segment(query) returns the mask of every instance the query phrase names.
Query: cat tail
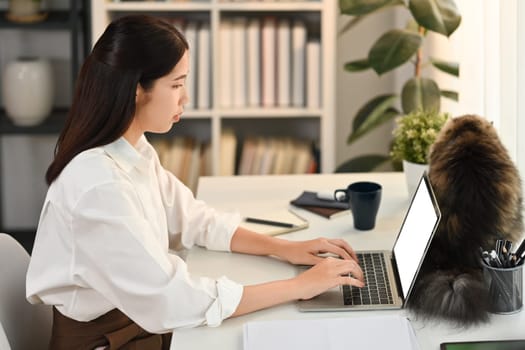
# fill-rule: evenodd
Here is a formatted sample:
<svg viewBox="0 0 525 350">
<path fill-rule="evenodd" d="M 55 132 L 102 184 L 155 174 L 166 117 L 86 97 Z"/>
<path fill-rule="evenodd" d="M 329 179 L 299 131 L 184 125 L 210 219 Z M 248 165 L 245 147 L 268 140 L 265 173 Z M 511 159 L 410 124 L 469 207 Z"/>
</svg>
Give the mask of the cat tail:
<svg viewBox="0 0 525 350">
<path fill-rule="evenodd" d="M 487 309 L 488 293 L 483 282 L 483 277 L 481 271 L 477 270 L 464 271 L 452 270 L 436 270 L 420 274 L 417 280 L 407 306 L 417 315 L 427 319 L 436 318 L 441 318 L 452 322 L 461 327 L 466 327 L 488 321 L 489 316 Z"/>
</svg>

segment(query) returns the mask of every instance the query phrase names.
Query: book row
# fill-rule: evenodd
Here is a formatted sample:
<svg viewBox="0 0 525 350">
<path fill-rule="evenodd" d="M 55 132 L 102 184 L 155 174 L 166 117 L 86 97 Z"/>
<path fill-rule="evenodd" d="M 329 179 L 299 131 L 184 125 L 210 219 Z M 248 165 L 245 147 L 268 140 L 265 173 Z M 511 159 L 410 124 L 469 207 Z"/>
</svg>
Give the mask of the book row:
<svg viewBox="0 0 525 350">
<path fill-rule="evenodd" d="M 224 176 L 233 175 L 257 175 L 280 174 L 311 173 L 318 172 L 318 161 L 315 149 L 311 142 L 291 137 L 247 137 L 241 140 L 237 138 L 232 130 L 224 130 L 221 136 L 219 167 L 219 174 Z M 201 142 L 190 136 L 181 136 L 170 139 L 164 138 L 156 138 L 151 141 L 159 156 L 160 161 L 164 168 L 171 172 L 191 189 L 196 190 L 199 176 L 208 176 L 213 173 L 212 164 L 211 144 L 207 142 Z"/>
<path fill-rule="evenodd" d="M 271 137 L 249 136 L 239 141 L 232 130 L 224 130 L 221 136 L 221 147 L 220 175 L 262 175 L 285 174 L 296 174 L 313 173 L 318 172 L 318 161 L 315 148 L 311 141 L 303 140 L 291 137 Z"/>
<path fill-rule="evenodd" d="M 315 109 L 321 107 L 320 83 L 321 79 L 321 44 L 319 39 L 308 38 L 307 28 L 305 22 L 284 17 L 267 16 L 263 18 L 232 17 L 222 20 L 219 28 L 220 102 L 221 107 L 305 107 Z"/>
<path fill-rule="evenodd" d="M 220 108 L 265 107 L 292 107 L 316 109 L 321 108 L 321 41 L 317 38 L 309 37 L 306 23 L 298 19 L 294 20 L 284 17 L 267 16 L 263 17 L 227 17 L 221 20 L 218 36 L 218 53 L 217 62 L 219 71 L 218 94 Z M 205 21 L 186 21 L 180 18 L 172 19 L 173 24 L 183 32 L 190 46 L 190 60 L 191 74 L 187 79 L 186 84 L 190 99 L 186 109 L 210 109 L 212 104 L 212 62 L 210 24 Z"/>
<path fill-rule="evenodd" d="M 158 153 L 159 159 L 163 167 L 172 173 L 195 193 L 197 186 L 199 176 L 207 176 L 212 174 L 212 165 L 211 144 L 208 142 L 200 142 L 192 137 L 187 136 L 185 137 L 177 137 L 170 139 L 160 138 L 152 140 L 151 143 Z"/>
</svg>

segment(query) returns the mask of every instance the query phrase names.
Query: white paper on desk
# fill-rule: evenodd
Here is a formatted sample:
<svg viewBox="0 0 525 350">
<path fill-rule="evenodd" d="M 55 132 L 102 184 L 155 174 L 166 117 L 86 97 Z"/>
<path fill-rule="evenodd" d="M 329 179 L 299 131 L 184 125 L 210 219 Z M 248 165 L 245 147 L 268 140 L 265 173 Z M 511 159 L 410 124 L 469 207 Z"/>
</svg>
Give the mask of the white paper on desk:
<svg viewBox="0 0 525 350">
<path fill-rule="evenodd" d="M 332 350 L 363 349 L 371 350 L 380 349 L 391 349 L 418 350 L 419 348 L 412 326 L 407 318 L 395 315 L 388 316 L 353 317 L 349 318 L 302 320 L 284 320 L 248 322 L 244 326 L 243 340 L 244 344 L 244 350 L 268 350 L 292 349 L 311 350 L 328 349 Z"/>
<path fill-rule="evenodd" d="M 292 232 L 299 230 L 305 229 L 309 227 L 309 222 L 303 219 L 296 214 L 291 210 L 284 209 L 280 209 L 275 211 L 263 213 L 259 215 L 256 215 L 257 218 L 280 222 L 293 224 L 293 227 L 280 227 L 271 225 L 261 224 L 249 222 L 243 222 L 239 225 L 252 231 L 267 235 L 277 235 Z"/>
</svg>

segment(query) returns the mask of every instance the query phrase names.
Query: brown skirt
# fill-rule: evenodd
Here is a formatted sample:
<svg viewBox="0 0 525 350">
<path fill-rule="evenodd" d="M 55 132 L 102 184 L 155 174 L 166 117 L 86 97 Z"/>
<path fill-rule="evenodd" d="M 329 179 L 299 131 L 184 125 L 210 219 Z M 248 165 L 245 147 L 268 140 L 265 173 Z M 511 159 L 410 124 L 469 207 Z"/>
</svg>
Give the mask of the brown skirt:
<svg viewBox="0 0 525 350">
<path fill-rule="evenodd" d="M 72 349 L 87 350 L 92 350 L 103 345 L 109 350 L 131 350 L 135 349 L 146 350 L 169 350 L 171 339 L 171 333 L 163 334 L 153 334 L 149 333 L 140 327 L 119 310 L 115 309 L 91 321 L 86 322 L 82 322 L 71 319 L 63 315 L 53 307 L 53 324 L 52 333 L 49 350 L 68 350 Z"/>
</svg>

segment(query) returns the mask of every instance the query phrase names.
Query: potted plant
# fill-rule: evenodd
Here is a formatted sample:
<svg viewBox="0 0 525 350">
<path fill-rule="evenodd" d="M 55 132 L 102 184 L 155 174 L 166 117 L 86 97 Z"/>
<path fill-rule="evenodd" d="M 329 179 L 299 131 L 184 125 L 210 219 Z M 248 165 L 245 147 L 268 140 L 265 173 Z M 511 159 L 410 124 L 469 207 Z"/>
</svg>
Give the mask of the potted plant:
<svg viewBox="0 0 525 350">
<path fill-rule="evenodd" d="M 402 162 L 403 168 L 406 178 L 408 191 L 410 196 L 413 194 L 423 171 L 428 170 L 428 153 L 438 134 L 443 126 L 450 117 L 449 113 L 441 113 L 434 109 L 428 110 L 418 109 L 403 116 L 396 119 L 396 126 L 393 132 L 393 140 L 392 149 L 390 154 L 393 160 L 398 162 Z"/>
<path fill-rule="evenodd" d="M 393 29 L 386 32 L 373 43 L 366 57 L 345 63 L 345 70 L 352 72 L 360 72 L 371 68 L 379 75 L 389 72 L 407 63 L 413 64 L 413 74 L 402 86 L 400 94 L 393 93 L 376 96 L 359 109 L 353 119 L 351 132 L 346 143 L 351 144 L 379 126 L 392 120 L 401 115 L 405 115 L 417 110 L 427 111 L 432 110 L 439 111 L 441 96 L 458 101 L 458 92 L 441 89 L 433 79 L 424 77 L 422 73 L 422 67 L 427 66 L 455 76 L 459 76 L 459 67 L 457 63 L 434 57 L 426 57 L 423 52 L 423 42 L 428 32 L 431 31 L 449 37 L 457 28 L 461 21 L 461 17 L 453 0 L 339 0 L 339 7 L 342 14 L 353 17 L 342 30 L 343 32 L 352 28 L 368 16 L 390 7 L 400 7 L 406 9 L 411 17 L 405 28 Z M 378 154 L 361 156 L 347 161 L 339 166 L 337 171 L 369 171 L 386 161 L 390 160 L 389 155 Z M 399 99 L 401 110 L 398 108 Z"/>
</svg>

